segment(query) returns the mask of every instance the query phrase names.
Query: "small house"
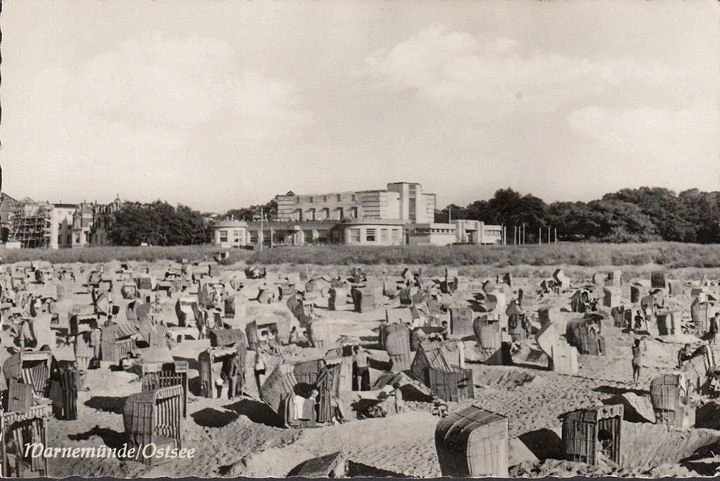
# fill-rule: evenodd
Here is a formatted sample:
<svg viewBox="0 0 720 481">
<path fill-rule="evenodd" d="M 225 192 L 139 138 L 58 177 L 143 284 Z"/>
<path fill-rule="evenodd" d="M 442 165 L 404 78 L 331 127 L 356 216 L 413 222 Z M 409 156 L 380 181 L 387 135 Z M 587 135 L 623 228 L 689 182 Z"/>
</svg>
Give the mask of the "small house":
<svg viewBox="0 0 720 481">
<path fill-rule="evenodd" d="M 452 294 L 457 291 L 459 282 L 458 279 L 458 270 L 451 268 L 446 268 L 444 278 L 441 284 L 441 292 L 448 294 Z"/>
<path fill-rule="evenodd" d="M 662 289 L 666 288 L 666 283 L 665 272 L 661 271 L 652 271 L 650 278 L 651 284 L 651 288 L 658 288 Z"/>
<path fill-rule="evenodd" d="M 413 358 L 410 342 L 410 332 L 408 328 L 405 324 L 395 323 L 384 327 L 381 333 L 382 345 L 388 354 L 392 363 L 392 368 L 393 372 L 403 371 L 409 369 Z"/>
<path fill-rule="evenodd" d="M 584 289 L 578 289 L 572 296 L 570 301 L 571 307 L 571 312 L 583 313 L 590 309 L 588 309 L 590 301 L 590 296 L 588 291 Z"/>
<path fill-rule="evenodd" d="M 402 308 L 386 309 L 386 320 L 388 325 L 397 323 L 405 325 L 412 324 L 413 317 L 411 308 L 407 307 L 400 307 Z"/>
<path fill-rule="evenodd" d="M 263 339 L 274 339 L 281 344 L 288 344 L 290 335 L 290 320 L 283 316 L 262 316 L 247 324 L 245 331 L 248 349 L 255 349 L 259 343 L 262 343 Z"/>
<path fill-rule="evenodd" d="M 656 313 L 658 332 L 660 336 L 673 336 L 681 334 L 681 325 L 680 327 L 681 316 L 681 312 L 672 312 L 667 309 L 659 309 Z"/>
<path fill-rule="evenodd" d="M 160 388 L 179 385 L 183 388 L 182 409 L 183 418 L 187 416 L 188 388 L 188 361 L 176 361 L 172 362 L 156 363 L 142 362 L 141 391 L 153 391 Z"/>
<path fill-rule="evenodd" d="M 340 373 L 340 364 L 329 366 L 320 360 L 294 364 L 284 363 L 277 366 L 266 380 L 260 390 L 260 397 L 275 413 L 279 415 L 285 425 L 296 428 L 309 427 L 332 420 L 331 397 L 339 393 Z M 319 393 L 314 401 L 310 396 L 311 389 L 317 389 Z M 300 379 L 296 378 L 296 371 Z"/>
<path fill-rule="evenodd" d="M 622 286 L 622 270 L 614 270 L 609 272 L 608 271 L 604 284 L 606 286 Z"/>
<path fill-rule="evenodd" d="M 709 315 L 708 317 L 709 306 L 709 302 L 702 302 L 699 297 L 695 297 L 692 302 L 690 308 L 692 321 L 699 334 L 709 331 Z"/>
<path fill-rule="evenodd" d="M 299 386 L 303 384 L 318 390 L 319 394 L 316 400 L 316 420 L 319 424 L 332 421 L 333 416 L 331 402 L 331 396 L 339 396 L 342 366 L 338 363 L 330 364 L 323 359 L 313 360 L 295 363 L 293 369 L 293 373 Z"/>
<path fill-rule="evenodd" d="M 136 347 L 134 336 L 138 335 L 137 329 L 132 325 L 128 323 L 118 323 L 101 329 L 101 347 L 100 352 L 102 360 L 118 363 L 130 353 L 135 351 Z"/>
<path fill-rule="evenodd" d="M 701 345 L 692 355 L 691 359 L 683 364 L 680 370 L 687 380 L 689 386 L 696 392 L 700 393 L 706 385 L 711 371 L 715 369 L 714 352 L 706 345 Z"/>
<path fill-rule="evenodd" d="M 648 291 L 646 287 L 640 284 L 635 283 L 630 286 L 630 301 L 633 303 L 639 303 L 642 297 L 646 296 Z"/>
<path fill-rule="evenodd" d="M 315 347 L 325 349 L 330 347 L 337 342 L 340 335 L 340 330 L 336 321 L 329 319 L 317 319 L 308 324 L 306 331 L 310 344 Z"/>
<path fill-rule="evenodd" d="M 183 391 L 182 386 L 176 385 L 133 394 L 127 398 L 123 412 L 123 419 L 129 448 L 135 448 L 140 450 L 140 455 L 137 459 L 148 465 L 156 464 L 158 460 L 146 456 L 143 447 L 151 444 L 158 448 L 180 449 L 182 442 L 181 423 Z"/>
<path fill-rule="evenodd" d="M 608 288 L 607 286 L 603 288 L 603 306 L 610 308 L 622 304 L 622 288 L 613 286 Z"/>
<path fill-rule="evenodd" d="M 410 368 L 413 376 L 430 388 L 432 394 L 446 401 L 458 402 L 467 399 L 474 399 L 474 387 L 471 369 L 464 369 L 457 366 L 451 366 L 446 359 L 440 346 L 434 346 L 430 344 L 423 344 L 417 352 Z"/>
<path fill-rule="evenodd" d="M 509 437 L 508 418 L 474 405 L 451 413 L 438 422 L 435 431 L 435 444 L 442 475 L 461 478 L 468 477 L 508 477 Z"/>
<path fill-rule="evenodd" d="M 481 348 L 485 351 L 494 353 L 501 348 L 502 340 L 502 336 L 499 322 L 490 320 L 489 320 L 486 315 L 477 317 L 473 324 L 473 328 L 475 335 L 479 342 Z"/>
<path fill-rule="evenodd" d="M 5 360 L 2 370 L 5 377 L 6 381 L 13 379 L 31 386 L 35 395 L 43 397 L 47 393 L 52 359 L 52 353 L 49 351 L 33 351 L 25 350 L 12 355 Z"/>
<path fill-rule="evenodd" d="M 347 304 L 348 292 L 346 289 L 333 287 L 329 289 L 329 294 L 328 307 L 330 311 L 341 310 Z"/>
<path fill-rule="evenodd" d="M 583 318 L 570 321 L 566 324 L 566 339 L 569 344 L 577 348 L 580 354 L 597 355 L 605 354 L 605 346 L 604 339 L 601 335 L 602 324 L 601 323 L 602 316 L 598 315 L 587 315 Z"/>
<path fill-rule="evenodd" d="M 65 365 L 59 366 L 57 373 L 57 379 L 51 381 L 49 397 L 52 403 L 53 413 L 57 419 L 66 420 L 73 420 L 77 419 L 77 402 L 78 388 L 81 382 L 81 373 L 66 362 Z"/>
<path fill-rule="evenodd" d="M 49 475 L 48 468 L 48 457 L 42 456 L 25 456 L 26 452 L 23 447 L 37 443 L 43 446 L 48 446 L 48 420 L 52 415 L 52 407 L 47 404 L 33 406 L 22 412 L 7 412 L 1 413 L 0 430 L 0 447 L 2 454 L 2 477 L 28 478 L 33 477 L 45 477 Z M 34 476 L 24 471 L 28 465 Z M 10 448 L 14 444 L 16 448 Z"/>
<path fill-rule="evenodd" d="M 689 387 L 685 376 L 678 374 L 667 374 L 653 379 L 650 384 L 650 395 L 657 422 L 673 427 L 680 428 L 690 428 L 694 426 L 695 422 L 695 406 L 690 405 L 690 400 Z"/>
<path fill-rule="evenodd" d="M 200 382 L 200 393 L 202 397 L 213 399 L 219 397 L 220 393 L 217 392 L 216 385 L 217 380 L 221 378 L 221 374 L 224 368 L 239 355 L 244 366 L 245 360 L 243 354 L 243 349 L 239 350 L 235 347 L 212 347 L 198 354 L 198 367 Z M 241 384 L 244 381 L 240 380 Z"/>
<path fill-rule="evenodd" d="M 351 291 L 355 312 L 362 313 L 371 311 L 375 309 L 375 295 L 373 290 L 369 288 L 353 288 Z"/>
<path fill-rule="evenodd" d="M 455 307 L 450 309 L 450 334 L 453 336 L 461 337 L 474 336 L 473 325 L 473 312 L 471 308 L 467 307 Z"/>
<path fill-rule="evenodd" d="M 621 459 L 621 429 L 624 409 L 622 405 L 606 405 L 606 406 L 573 411 L 562 416 L 562 439 L 565 459 L 570 461 L 581 462 L 591 465 L 598 465 L 603 457 L 620 465 Z"/>
</svg>

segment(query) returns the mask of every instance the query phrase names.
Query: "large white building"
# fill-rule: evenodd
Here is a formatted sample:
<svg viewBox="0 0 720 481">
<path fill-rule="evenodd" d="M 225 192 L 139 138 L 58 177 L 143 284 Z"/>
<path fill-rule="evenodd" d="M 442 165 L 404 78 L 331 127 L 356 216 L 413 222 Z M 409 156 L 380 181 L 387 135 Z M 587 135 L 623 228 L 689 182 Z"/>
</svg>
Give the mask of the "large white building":
<svg viewBox="0 0 720 481">
<path fill-rule="evenodd" d="M 405 223 L 433 223 L 436 206 L 436 195 L 431 193 L 423 193 L 421 184 L 404 182 L 388 183 L 386 190 L 371 190 L 333 193 L 297 195 L 291 192 L 285 195 L 279 195 L 275 197 L 278 207 L 277 221 L 296 221 L 347 220 L 351 219 L 364 220 L 399 220 Z"/>
</svg>

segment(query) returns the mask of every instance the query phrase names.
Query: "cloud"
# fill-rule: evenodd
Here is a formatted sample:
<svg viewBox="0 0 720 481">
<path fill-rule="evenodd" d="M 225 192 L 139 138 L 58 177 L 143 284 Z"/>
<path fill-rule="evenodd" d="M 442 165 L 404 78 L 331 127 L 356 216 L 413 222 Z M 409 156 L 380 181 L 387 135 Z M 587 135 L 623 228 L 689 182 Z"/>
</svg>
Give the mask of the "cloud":
<svg viewBox="0 0 720 481">
<path fill-rule="evenodd" d="M 243 66 L 242 60 L 227 43 L 211 38 L 151 35 L 127 40 L 71 69 L 45 69 L 31 78 L 15 98 L 4 119 L 4 129 L 13 129 L 12 144 L 3 146 L 17 152 L 8 163 L 15 185 L 33 185 L 33 191 L 52 197 L 67 196 L 67 172 L 75 172 L 83 181 L 83 191 L 96 198 L 114 197 L 116 189 L 137 200 L 160 198 L 182 201 L 185 196 L 207 197 L 207 186 L 222 183 L 225 191 L 235 189 L 243 182 L 223 177 L 230 166 L 255 161 L 242 156 L 248 152 L 265 152 L 286 140 L 300 138 L 312 119 L 291 82 Z M 44 173 L 39 178 L 22 167 L 24 162 L 42 166 Z"/>
<path fill-rule="evenodd" d="M 656 63 L 641 64 L 630 58 L 621 58 L 600 62 L 523 47 L 511 38 L 477 35 L 451 30 L 442 26 L 434 26 L 391 48 L 378 50 L 365 59 L 360 75 L 372 80 L 375 86 L 392 91 L 416 94 L 442 103 L 481 102 L 498 115 L 509 114 L 517 111 L 543 113 L 552 112 L 565 103 L 604 93 L 607 88 L 631 83 L 647 86 L 660 86 L 681 75 L 664 65 Z"/>
<path fill-rule="evenodd" d="M 149 37 L 126 40 L 111 51 L 93 58 L 81 68 L 68 93 L 71 103 L 94 120 L 119 121 L 138 129 L 158 125 L 182 132 L 219 120 L 244 138 L 275 139 L 308 121 L 308 114 L 300 109 L 292 85 L 288 82 L 266 77 L 262 72 L 245 70 L 231 47 L 223 41 L 211 38 L 190 37 L 184 38 L 167 38 L 157 34 Z"/>
<path fill-rule="evenodd" d="M 644 153 L 666 158 L 676 155 L 687 161 L 687 156 L 694 154 L 700 160 L 715 158 L 720 150 L 720 142 L 715 134 L 719 119 L 717 111 L 704 110 L 700 108 L 688 108 L 676 110 L 646 107 L 635 109 L 610 109 L 595 105 L 591 105 L 576 110 L 569 114 L 567 121 L 571 131 L 582 138 L 596 142 L 603 148 L 625 153 Z"/>
</svg>

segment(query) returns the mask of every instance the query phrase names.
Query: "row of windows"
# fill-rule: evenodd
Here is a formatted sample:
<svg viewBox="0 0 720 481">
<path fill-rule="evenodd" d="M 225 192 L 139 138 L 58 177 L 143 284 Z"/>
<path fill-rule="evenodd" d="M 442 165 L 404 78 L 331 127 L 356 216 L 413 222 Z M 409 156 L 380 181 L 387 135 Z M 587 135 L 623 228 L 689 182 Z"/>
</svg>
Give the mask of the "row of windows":
<svg viewBox="0 0 720 481">
<path fill-rule="evenodd" d="M 69 234 L 66 236 L 66 240 L 65 244 L 72 244 L 72 236 L 73 235 Z M 63 240 L 64 236 L 61 234 L 60 233 L 57 240 L 59 245 L 63 244 Z"/>
<path fill-rule="evenodd" d="M 378 234 L 380 243 L 388 243 L 388 241 L 391 237 L 393 243 L 398 243 L 400 240 L 401 233 L 400 229 L 391 229 L 383 228 L 379 229 L 373 228 L 367 228 L 365 232 L 365 242 L 373 243 L 378 241 Z M 349 229 L 349 239 L 351 243 L 361 243 L 361 229 Z"/>
<path fill-rule="evenodd" d="M 229 231 L 227 230 L 220 230 L 219 233 L 219 239 L 221 243 L 227 243 L 229 238 Z M 239 231 L 235 230 L 233 232 L 232 230 L 233 236 L 233 243 L 239 243 L 241 238 L 245 236 L 241 236 Z"/>
<path fill-rule="evenodd" d="M 296 203 L 299 204 L 303 202 L 327 202 L 331 201 L 342 202 L 343 198 L 342 194 L 331 194 L 333 195 L 305 196 L 296 196 Z M 354 194 L 348 197 L 353 201 L 356 201 L 357 196 Z"/>
</svg>

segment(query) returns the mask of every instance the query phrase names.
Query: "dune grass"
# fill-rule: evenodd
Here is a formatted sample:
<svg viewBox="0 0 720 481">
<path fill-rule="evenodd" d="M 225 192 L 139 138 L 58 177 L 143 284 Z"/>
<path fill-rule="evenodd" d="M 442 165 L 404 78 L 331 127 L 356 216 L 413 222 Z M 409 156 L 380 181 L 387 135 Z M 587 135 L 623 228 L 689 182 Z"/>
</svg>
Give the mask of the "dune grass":
<svg viewBox="0 0 720 481">
<path fill-rule="evenodd" d="M 164 247 L 160 246 L 144 247 L 120 247 L 110 246 L 52 250 L 48 249 L 0 249 L 0 256 L 5 264 L 22 261 L 45 260 L 54 263 L 102 263 L 114 260 L 123 261 L 137 261 L 150 262 L 160 260 L 170 260 L 179 261 L 184 258 L 193 261 L 203 261 L 206 256 L 209 261 L 218 252 L 219 248 L 209 245 L 202 245 L 198 246 L 172 246 Z M 238 262 L 250 255 L 250 251 L 244 250 L 232 250 L 230 261 Z"/>
<path fill-rule="evenodd" d="M 720 267 L 720 245 L 706 245 L 658 242 L 652 243 L 617 244 L 588 243 L 545 245 L 507 246 L 408 246 L 384 247 L 346 246 L 314 246 L 280 247 L 256 252 L 249 256 L 247 263 L 271 264 L 350 265 L 356 264 L 375 265 L 382 264 L 395 265 L 400 264 L 446 266 L 460 266 L 483 265 L 501 267 L 524 265 L 537 266 L 567 265 L 574 266 L 637 266 L 653 264 L 670 268 L 695 267 L 705 268 Z"/>
<path fill-rule="evenodd" d="M 242 249 L 231 249 L 230 258 L 222 262 L 228 266 L 243 261 L 249 264 L 272 265 L 279 264 L 329 266 L 368 265 L 483 266 L 506 268 L 514 266 L 636 266 L 655 265 L 667 268 L 720 268 L 720 244 L 708 245 L 657 242 L 628 244 L 579 243 L 550 245 L 504 246 L 400 246 L 378 247 L 354 246 L 308 246 L 278 247 L 255 252 Z M 37 249 L 0 249 L 0 256 L 5 264 L 20 261 L 45 260 L 55 263 L 99 263 L 113 260 L 150 262 L 158 260 L 179 260 L 184 258 L 193 261 L 211 260 L 220 249 L 210 245 L 197 246 L 143 247 L 91 247 L 55 250 Z"/>
</svg>

